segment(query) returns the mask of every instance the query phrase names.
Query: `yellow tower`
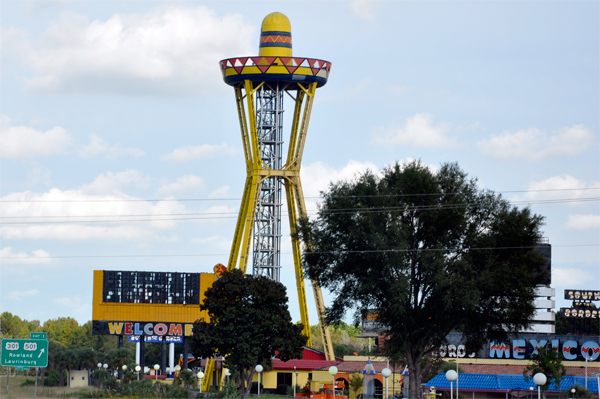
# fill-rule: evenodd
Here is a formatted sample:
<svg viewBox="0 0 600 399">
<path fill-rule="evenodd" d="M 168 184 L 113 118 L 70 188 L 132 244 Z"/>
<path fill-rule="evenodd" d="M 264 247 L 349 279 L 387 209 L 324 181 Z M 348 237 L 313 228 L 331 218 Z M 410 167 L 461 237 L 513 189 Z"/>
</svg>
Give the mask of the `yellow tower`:
<svg viewBox="0 0 600 399">
<path fill-rule="evenodd" d="M 245 272 L 251 252 L 250 245 L 254 241 L 254 274 L 266 274 L 278 280 L 278 232 L 277 217 L 281 207 L 277 202 L 279 186 L 283 186 L 288 207 L 294 263 L 301 318 L 304 328 L 304 333 L 309 339 L 308 344 L 312 345 L 306 298 L 300 246 L 296 233 L 299 219 L 307 216 L 300 176 L 301 161 L 316 89 L 326 84 L 331 67 L 330 62 L 318 59 L 292 56 L 291 25 L 289 19 L 283 14 L 276 12 L 265 17 L 262 23 L 258 57 L 237 57 L 219 61 L 224 81 L 234 88 L 245 156 L 247 176 L 228 265 L 229 270 L 239 268 Z M 333 349 L 324 313 L 325 309 L 321 289 L 317 281 L 311 281 L 327 358 L 334 360 Z M 283 98 L 293 101 L 293 111 L 288 141 L 287 156 L 283 156 Z M 259 263 L 265 259 L 274 263 Z"/>
</svg>

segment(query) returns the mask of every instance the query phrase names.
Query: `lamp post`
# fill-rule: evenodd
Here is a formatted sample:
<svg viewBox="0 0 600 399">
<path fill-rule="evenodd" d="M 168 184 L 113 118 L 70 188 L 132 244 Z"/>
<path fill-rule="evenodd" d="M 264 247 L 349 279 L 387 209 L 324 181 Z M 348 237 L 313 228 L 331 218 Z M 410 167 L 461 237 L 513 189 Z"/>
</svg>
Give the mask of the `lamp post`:
<svg viewBox="0 0 600 399">
<path fill-rule="evenodd" d="M 97 365 L 97 366 L 100 370 L 102 368 L 102 364 L 100 361 Z"/>
<path fill-rule="evenodd" d="M 450 383 L 450 385 L 451 399 L 453 398 L 453 381 L 455 381 L 457 379 L 458 375 L 456 371 L 452 370 L 448 370 L 446 373 L 446 378 Z"/>
<path fill-rule="evenodd" d="M 533 399 L 533 392 L 534 388 L 533 387 L 529 387 L 530 393 L 530 399 Z"/>
<path fill-rule="evenodd" d="M 179 377 L 180 374 L 179 374 L 181 370 L 181 366 L 180 365 L 176 365 L 174 368 L 175 370 L 175 374 Z"/>
<path fill-rule="evenodd" d="M 541 386 L 546 384 L 547 380 L 547 377 L 542 373 L 538 373 L 533 376 L 533 380 L 536 385 L 537 385 L 538 389 L 538 399 L 541 399 L 541 393 L 540 388 Z"/>
<path fill-rule="evenodd" d="M 263 372 L 263 366 L 259 364 L 257 366 L 256 364 L 255 370 L 258 374 L 258 395 L 260 395 L 261 376 L 261 374 L 262 370 Z"/>
<path fill-rule="evenodd" d="M 127 369 L 127 365 L 122 365 L 123 375 L 123 380 L 125 377 L 125 373 Z"/>
<path fill-rule="evenodd" d="M 575 388 L 573 388 L 571 389 L 572 397 L 574 399 L 575 397 L 575 392 L 576 392 Z"/>
<path fill-rule="evenodd" d="M 338 370 L 336 366 L 331 366 L 328 371 L 332 375 L 333 381 L 332 391 L 333 393 L 333 399 L 335 399 L 335 375 L 337 374 Z"/>
<path fill-rule="evenodd" d="M 382 375 L 384 376 L 385 380 L 386 388 L 385 399 L 388 399 L 388 379 L 391 375 L 392 373 L 390 369 L 386 367 L 382 371 Z"/>
<path fill-rule="evenodd" d="M 141 369 L 141 366 L 140 365 L 136 365 L 135 369 L 137 374 L 137 379 L 139 382 L 139 373 Z"/>
<path fill-rule="evenodd" d="M 160 368 L 161 367 L 157 364 L 156 363 L 153 367 L 155 371 L 155 382 L 157 382 L 158 371 Z"/>
<path fill-rule="evenodd" d="M 200 371 L 197 373 L 198 383 L 200 386 L 201 388 L 203 377 L 204 379 L 204 373 L 201 371 Z M 176 366 L 176 368 L 178 367 L 180 366 Z"/>
<path fill-rule="evenodd" d="M 297 383 L 298 373 L 296 370 L 296 366 L 294 366 L 294 381 L 293 385 L 294 385 L 293 389 L 293 393 L 294 399 L 296 396 L 296 387 Z"/>
</svg>

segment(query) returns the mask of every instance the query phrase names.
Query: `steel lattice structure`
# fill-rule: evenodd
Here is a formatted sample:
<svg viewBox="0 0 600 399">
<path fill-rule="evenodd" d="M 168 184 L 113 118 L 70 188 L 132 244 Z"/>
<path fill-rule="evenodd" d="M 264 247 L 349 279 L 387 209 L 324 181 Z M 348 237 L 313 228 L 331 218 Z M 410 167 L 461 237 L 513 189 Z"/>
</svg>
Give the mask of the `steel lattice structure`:
<svg viewBox="0 0 600 399">
<path fill-rule="evenodd" d="M 270 177 L 263 180 L 261 184 L 257 202 L 253 242 L 253 267 L 252 274 L 257 275 L 264 275 L 280 282 L 281 215 L 282 198 L 281 193 L 281 180 L 275 177 Z M 283 92 L 278 83 L 263 86 L 256 92 L 256 109 L 257 131 L 260 157 L 266 168 L 278 170 L 282 165 L 283 107 Z"/>
</svg>

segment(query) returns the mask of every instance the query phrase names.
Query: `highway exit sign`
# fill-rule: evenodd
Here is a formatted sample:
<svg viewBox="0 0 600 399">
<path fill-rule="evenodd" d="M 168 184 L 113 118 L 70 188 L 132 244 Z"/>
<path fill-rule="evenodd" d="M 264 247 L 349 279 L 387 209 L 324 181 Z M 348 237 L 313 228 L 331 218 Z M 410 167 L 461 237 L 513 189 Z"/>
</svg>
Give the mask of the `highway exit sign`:
<svg viewBox="0 0 600 399">
<path fill-rule="evenodd" d="M 1 366 L 16 366 L 39 367 L 47 367 L 48 361 L 48 340 L 42 339 L 2 339 L 0 362 Z"/>
<path fill-rule="evenodd" d="M 31 332 L 30 335 L 30 339 L 47 339 L 47 333 L 45 332 Z"/>
</svg>

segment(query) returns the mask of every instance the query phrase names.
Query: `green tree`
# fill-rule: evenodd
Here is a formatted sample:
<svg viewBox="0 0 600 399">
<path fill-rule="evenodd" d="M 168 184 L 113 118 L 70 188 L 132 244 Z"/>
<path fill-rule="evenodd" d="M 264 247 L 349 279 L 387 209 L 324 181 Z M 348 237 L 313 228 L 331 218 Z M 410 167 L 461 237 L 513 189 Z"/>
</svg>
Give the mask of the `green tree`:
<svg viewBox="0 0 600 399">
<path fill-rule="evenodd" d="M 411 398 L 420 396 L 421 359 L 445 342 L 447 334 L 454 330 L 463 332 L 469 350 L 481 347 L 486 340 L 505 341 L 510 334 L 527 326 L 534 311 L 535 286 L 544 282 L 544 258 L 533 249 L 541 236 L 542 217 L 531 213 L 529 209 L 517 209 L 491 191 L 479 189 L 476 182 L 455 164 L 444 164 L 435 172 L 417 161 L 404 165 L 396 162 L 378 175 L 367 171 L 353 180 L 333 183 L 324 194 L 316 221 L 303 221 L 300 232 L 307 245 L 303 265 L 308 276 L 335 295 L 332 305 L 326 312 L 330 321 L 341 320 L 347 310 L 353 310 L 356 323 L 364 312 L 376 310 L 379 327 L 388 334 L 383 351 L 394 360 L 406 357 L 410 373 L 409 394 Z"/>
<path fill-rule="evenodd" d="M 239 388 L 246 394 L 250 390 L 255 366 L 260 363 L 268 364 L 275 351 L 279 352 L 277 357 L 285 361 L 302 357 L 302 346 L 306 344 L 307 338 L 302 335 L 302 325 L 292 323 L 287 304 L 286 286 L 267 277 L 246 275 L 238 269 L 224 273 L 205 293 L 205 300 L 199 309 L 208 311 L 210 322 L 199 320 L 194 323 L 194 333 L 191 339 L 191 351 L 197 356 L 211 357 L 215 354 L 226 355 L 225 366 L 231 369 Z"/>
<path fill-rule="evenodd" d="M 349 386 L 350 390 L 354 392 L 354 397 L 356 397 L 358 393 L 359 390 L 362 389 L 364 380 L 362 375 L 360 374 L 354 373 L 356 374 L 352 374 L 349 378 Z"/>
<path fill-rule="evenodd" d="M 547 390 L 552 383 L 555 383 L 557 387 L 560 386 L 561 381 L 566 373 L 566 369 L 562 363 L 563 356 L 558 350 L 554 349 L 549 350 L 544 347 L 538 348 L 538 352 L 531 355 L 530 359 L 531 363 L 524 369 L 523 374 L 525 376 L 530 375 L 531 377 L 540 372 L 546 375 L 547 379 L 547 383 L 541 387 L 543 390 Z"/>
</svg>

